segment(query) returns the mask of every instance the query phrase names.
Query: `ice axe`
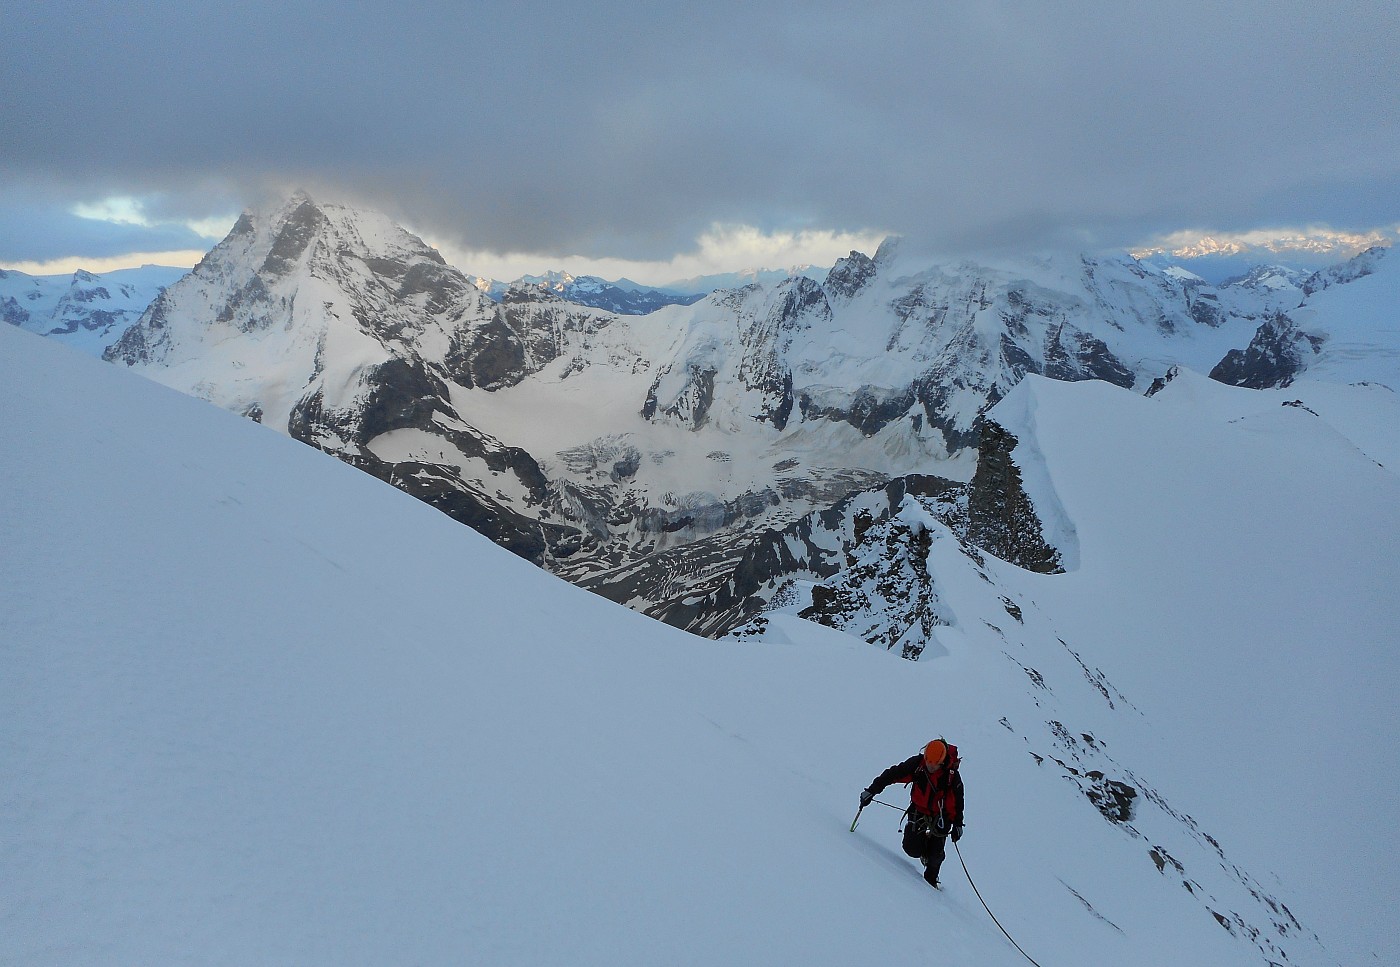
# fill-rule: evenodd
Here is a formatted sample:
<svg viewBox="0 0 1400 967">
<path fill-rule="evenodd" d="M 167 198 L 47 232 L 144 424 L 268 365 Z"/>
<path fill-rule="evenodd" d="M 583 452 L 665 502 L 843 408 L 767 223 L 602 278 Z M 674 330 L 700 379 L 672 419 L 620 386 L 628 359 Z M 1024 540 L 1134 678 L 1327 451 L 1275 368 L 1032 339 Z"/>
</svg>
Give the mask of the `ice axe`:
<svg viewBox="0 0 1400 967">
<path fill-rule="evenodd" d="M 855 831 L 861 815 L 865 807 L 863 804 L 858 810 L 856 815 L 850 827 L 851 832 Z M 876 799 L 870 801 L 886 806 L 903 811 L 903 807 Z"/>
</svg>

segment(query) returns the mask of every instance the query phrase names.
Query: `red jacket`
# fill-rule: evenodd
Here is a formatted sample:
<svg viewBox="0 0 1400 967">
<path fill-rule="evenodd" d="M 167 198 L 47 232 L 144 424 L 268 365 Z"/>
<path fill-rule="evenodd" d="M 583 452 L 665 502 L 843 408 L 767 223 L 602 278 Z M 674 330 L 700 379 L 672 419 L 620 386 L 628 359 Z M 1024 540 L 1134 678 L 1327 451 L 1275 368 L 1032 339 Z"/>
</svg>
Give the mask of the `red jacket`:
<svg viewBox="0 0 1400 967">
<path fill-rule="evenodd" d="M 892 783 L 911 783 L 911 807 L 913 811 L 941 819 L 940 825 L 946 828 L 962 823 L 964 812 L 964 787 L 958 771 L 958 760 L 955 746 L 950 746 L 947 760 L 931 774 L 927 770 L 921 753 L 891 767 L 880 774 L 869 786 L 870 793 L 877 795 Z"/>
</svg>

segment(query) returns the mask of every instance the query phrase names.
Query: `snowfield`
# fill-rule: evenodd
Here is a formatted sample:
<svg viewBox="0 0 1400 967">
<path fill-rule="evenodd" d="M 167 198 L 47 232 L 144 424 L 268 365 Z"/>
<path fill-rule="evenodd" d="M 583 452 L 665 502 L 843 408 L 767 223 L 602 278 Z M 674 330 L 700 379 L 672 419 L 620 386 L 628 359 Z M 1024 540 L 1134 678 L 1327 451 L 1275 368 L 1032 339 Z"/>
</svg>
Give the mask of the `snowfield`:
<svg viewBox="0 0 1400 967">
<path fill-rule="evenodd" d="M 988 559 L 981 569 L 930 519 L 930 570 L 956 619 L 917 663 L 792 617 L 779 619 L 771 642 L 704 641 L 554 579 L 414 499 L 286 437 L 8 326 L 0 326 L 0 403 L 3 407 L 0 549 L 0 961 L 29 964 L 968 964 L 1025 964 L 981 908 L 952 850 L 936 894 L 898 848 L 897 810 L 872 805 L 850 833 L 858 793 L 877 773 L 940 733 L 962 748 L 969 815 L 961 854 L 999 920 L 1040 964 L 1264 964 L 1267 956 L 1241 923 L 1265 927 L 1290 964 L 1389 963 L 1400 957 L 1393 918 L 1400 811 L 1393 776 L 1400 481 L 1374 461 L 1397 451 L 1384 419 L 1355 431 L 1265 397 L 1185 379 L 1151 400 L 1106 386 L 1029 380 L 1002 404 L 1034 421 L 1043 475 L 1078 536 L 1077 570 L 1043 577 Z M 1220 841 L 1221 859 L 1158 805 L 1141 808 L 1137 835 L 1108 820 L 1047 758 L 1049 720 L 1151 777 L 1156 793 Z M 1342 414 L 1359 403 L 1330 387 L 1312 409 Z M 1258 914 L 1286 903 L 1285 930 Z"/>
</svg>

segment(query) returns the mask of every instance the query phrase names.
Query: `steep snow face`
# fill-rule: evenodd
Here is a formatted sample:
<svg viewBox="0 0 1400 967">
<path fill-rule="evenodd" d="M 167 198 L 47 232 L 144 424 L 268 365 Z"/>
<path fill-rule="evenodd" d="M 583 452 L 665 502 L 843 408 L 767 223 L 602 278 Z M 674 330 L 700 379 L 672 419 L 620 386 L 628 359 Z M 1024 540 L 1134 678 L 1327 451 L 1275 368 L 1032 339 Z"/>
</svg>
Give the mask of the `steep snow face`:
<svg viewBox="0 0 1400 967">
<path fill-rule="evenodd" d="M 1282 392 L 1238 390 L 1183 370 L 1149 399 L 1099 383 L 1066 384 L 1029 378 L 988 414 L 1012 436 L 1026 494 L 1058 544 L 1076 548 L 1062 575 L 1039 575 L 1008 566 L 965 539 L 957 504 L 910 495 L 899 510 L 832 555 L 846 566 L 816 580 L 799 572 L 772 599 L 771 609 L 737 634 L 800 643 L 807 640 L 800 614 L 910 656 L 955 654 L 967 642 L 1023 671 L 1037 708 L 1005 718 L 1041 766 L 1079 787 L 1158 870 L 1271 961 L 1301 957 L 1296 918 L 1332 940 L 1330 957 L 1343 964 L 1393 960 L 1400 951 L 1386 910 L 1400 890 L 1390 858 L 1400 847 L 1388 742 L 1400 726 L 1395 702 L 1400 672 L 1392 644 L 1400 633 L 1396 547 L 1400 539 L 1400 401 L 1388 388 L 1298 381 Z M 1069 697 L 1086 687 L 1099 692 L 1103 717 L 1089 716 L 1093 705 Z"/>
<path fill-rule="evenodd" d="M 131 326 L 158 294 L 185 274 L 185 269 L 149 265 L 100 275 L 83 271 L 63 276 L 30 276 L 16 271 L 0 270 L 0 320 L 57 340 L 89 354 L 99 356 Z"/>
<path fill-rule="evenodd" d="M 1383 960 L 1396 957 L 1394 930 L 1373 930 L 1400 887 L 1393 865 L 1382 859 L 1400 849 L 1393 781 L 1379 751 L 1400 726 L 1394 697 L 1400 676 L 1392 645 L 1400 628 L 1400 607 L 1390 590 L 1400 579 L 1394 548 L 1400 538 L 1400 464 L 1375 462 L 1396 445 L 1400 415 L 1395 396 L 1382 390 L 1296 383 L 1281 393 L 1244 393 L 1196 377 L 1175 381 L 1153 401 L 1100 408 L 1093 435 L 1109 445 L 1111 471 L 1083 451 L 1084 410 L 1038 387 L 1037 432 L 1057 494 L 1079 530 L 1082 570 L 1050 585 L 1041 602 L 1074 637 L 1124 649 L 1117 680 L 1172 717 L 1177 740 L 1196 750 L 1213 744 L 1229 763 L 1200 806 L 1252 863 L 1283 851 L 1274 868 L 1297 884 L 1297 898 L 1335 928 L 1354 925 L 1360 942 L 1342 961 L 1361 962 L 1375 949 Z M 1255 788 L 1282 780 L 1288 796 L 1264 796 L 1243 815 L 1229 804 L 1231 785 Z M 1298 738 L 1321 755 L 1299 755 Z M 1193 767 L 1178 760 L 1177 775 Z"/>
<path fill-rule="evenodd" d="M 979 565 L 935 520 L 901 510 L 905 526 L 923 526 L 946 623 L 935 629 L 943 653 L 911 663 L 809 622 L 774 618 L 801 647 L 699 641 L 556 581 L 413 501 L 303 447 L 7 327 L 0 327 L 0 444 L 10 458 L 0 497 L 26 512 L 3 517 L 0 709 L 6 890 L 0 893 L 0 959 L 24 963 L 365 962 L 549 964 L 945 962 L 1011 967 L 1024 962 L 984 913 L 952 853 L 936 894 L 898 849 L 897 811 L 873 804 L 850 833 L 856 794 L 876 773 L 940 732 L 961 747 L 969 813 L 959 853 L 1001 922 L 1040 963 L 1313 964 L 1394 960 L 1392 946 L 1351 958 L 1347 940 L 1388 938 L 1388 920 L 1358 916 L 1317 941 L 1293 871 L 1266 874 L 1297 855 L 1300 836 L 1281 837 L 1259 863 L 1220 829 L 1249 823 L 1280 786 L 1235 769 L 1234 747 L 1180 741 L 1178 719 L 1122 649 L 1039 602 L 1038 589 L 1073 575 L 1037 576 L 1011 601 L 1016 572 L 989 558 Z M 1382 905 L 1393 873 L 1374 868 L 1392 855 L 1381 840 L 1352 880 Z M 1044 392 L 1036 416 L 1048 460 L 1059 421 Z M 1229 813 L 1195 808 L 1217 782 L 1236 797 Z M 1068 513 L 1082 513 L 1062 464 L 1051 464 Z M 1323 824 L 1326 844 L 1350 843 L 1339 819 Z M 1088 574 L 1101 533 L 1091 528 L 1080 574 Z M 1348 780 L 1350 746 L 1328 746 Z"/>
</svg>

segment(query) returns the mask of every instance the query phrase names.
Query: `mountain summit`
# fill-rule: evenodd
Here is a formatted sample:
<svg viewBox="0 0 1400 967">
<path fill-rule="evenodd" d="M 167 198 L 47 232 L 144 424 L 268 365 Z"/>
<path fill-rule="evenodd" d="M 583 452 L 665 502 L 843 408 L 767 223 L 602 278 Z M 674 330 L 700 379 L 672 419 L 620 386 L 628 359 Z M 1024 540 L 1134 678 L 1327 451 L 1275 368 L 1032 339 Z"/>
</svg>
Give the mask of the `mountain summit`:
<svg viewBox="0 0 1400 967">
<path fill-rule="evenodd" d="M 524 556 L 539 559 L 548 545 L 561 554 L 578 548 L 578 531 L 540 521 L 530 513 L 547 499 L 546 480 L 530 455 L 481 432 L 461 419 L 451 397 L 457 390 L 511 386 L 559 355 L 564 331 L 586 331 L 609 318 L 538 293 L 522 293 L 497 304 L 423 242 L 377 214 L 317 203 L 301 193 L 273 213 L 242 215 L 228 236 L 185 277 L 157 298 L 139 322 L 106 352 L 106 357 L 273 427 L 409 490 Z"/>
</svg>

